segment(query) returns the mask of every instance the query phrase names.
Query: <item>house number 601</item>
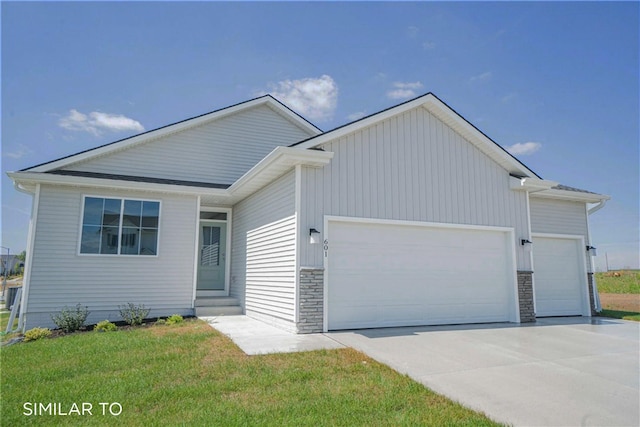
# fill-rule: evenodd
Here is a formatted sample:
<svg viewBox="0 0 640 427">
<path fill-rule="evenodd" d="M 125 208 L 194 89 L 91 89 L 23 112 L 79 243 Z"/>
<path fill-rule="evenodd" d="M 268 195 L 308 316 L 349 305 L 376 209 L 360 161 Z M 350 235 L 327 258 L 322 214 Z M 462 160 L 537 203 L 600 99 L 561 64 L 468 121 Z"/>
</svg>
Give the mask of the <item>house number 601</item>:
<svg viewBox="0 0 640 427">
<path fill-rule="evenodd" d="M 324 256 L 327 257 L 328 255 L 328 241 L 326 238 L 323 242 L 323 244 Z"/>
</svg>

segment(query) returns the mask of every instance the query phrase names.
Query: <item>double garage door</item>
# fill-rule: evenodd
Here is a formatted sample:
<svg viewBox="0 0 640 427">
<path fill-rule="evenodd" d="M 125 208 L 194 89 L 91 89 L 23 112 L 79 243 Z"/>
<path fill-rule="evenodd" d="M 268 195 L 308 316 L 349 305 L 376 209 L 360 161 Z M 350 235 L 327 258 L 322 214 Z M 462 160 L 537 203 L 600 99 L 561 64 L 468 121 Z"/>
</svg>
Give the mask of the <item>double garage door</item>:
<svg viewBox="0 0 640 427">
<path fill-rule="evenodd" d="M 328 221 L 326 278 L 327 282 L 327 325 L 329 330 L 400 326 L 518 321 L 513 232 L 506 228 L 459 226 L 413 223 L 335 219 Z"/>
</svg>

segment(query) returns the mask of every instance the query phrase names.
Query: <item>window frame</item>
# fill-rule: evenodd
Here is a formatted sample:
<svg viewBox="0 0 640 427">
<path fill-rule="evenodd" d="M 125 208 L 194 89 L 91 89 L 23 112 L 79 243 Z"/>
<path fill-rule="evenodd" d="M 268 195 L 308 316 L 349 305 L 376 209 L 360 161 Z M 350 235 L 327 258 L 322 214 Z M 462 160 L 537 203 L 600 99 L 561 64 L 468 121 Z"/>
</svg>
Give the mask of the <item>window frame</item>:
<svg viewBox="0 0 640 427">
<path fill-rule="evenodd" d="M 160 246 L 161 238 L 160 233 L 162 217 L 162 200 L 105 195 L 82 194 L 79 222 L 79 227 L 77 249 L 77 256 L 88 257 L 113 257 L 137 259 L 153 259 L 159 257 L 160 253 Z M 118 228 L 118 236 L 117 253 L 81 253 L 82 243 L 86 202 L 86 198 L 111 199 L 116 199 L 120 201 L 120 208 Z M 121 245 L 123 228 L 124 214 L 124 206 L 126 201 L 145 202 L 149 202 L 158 203 L 158 222 L 157 229 L 156 252 L 154 255 L 131 254 L 125 254 L 121 253 Z"/>
</svg>

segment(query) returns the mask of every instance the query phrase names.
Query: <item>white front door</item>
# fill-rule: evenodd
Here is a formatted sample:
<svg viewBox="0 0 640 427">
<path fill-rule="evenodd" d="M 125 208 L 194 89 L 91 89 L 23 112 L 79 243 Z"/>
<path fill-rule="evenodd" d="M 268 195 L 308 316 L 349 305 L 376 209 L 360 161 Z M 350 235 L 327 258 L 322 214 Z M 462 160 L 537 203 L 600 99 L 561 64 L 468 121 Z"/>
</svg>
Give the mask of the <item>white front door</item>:
<svg viewBox="0 0 640 427">
<path fill-rule="evenodd" d="M 198 261 L 197 291 L 225 291 L 226 240 L 226 229 L 227 224 L 224 222 L 201 222 L 200 227 Z"/>
</svg>

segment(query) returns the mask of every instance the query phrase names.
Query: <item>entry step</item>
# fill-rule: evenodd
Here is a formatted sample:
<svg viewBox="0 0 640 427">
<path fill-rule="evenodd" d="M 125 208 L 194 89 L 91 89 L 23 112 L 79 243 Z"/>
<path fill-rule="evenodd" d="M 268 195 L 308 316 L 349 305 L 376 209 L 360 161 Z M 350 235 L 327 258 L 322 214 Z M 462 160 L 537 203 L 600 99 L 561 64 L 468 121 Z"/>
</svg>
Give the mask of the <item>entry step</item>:
<svg viewBox="0 0 640 427">
<path fill-rule="evenodd" d="M 208 307 L 231 306 L 239 306 L 240 304 L 238 299 L 233 297 L 197 297 L 195 301 L 195 307 Z"/>
<path fill-rule="evenodd" d="M 224 316 L 225 315 L 239 315 L 243 314 L 241 306 L 207 306 L 205 307 L 195 307 L 195 313 L 196 317 Z"/>
</svg>

